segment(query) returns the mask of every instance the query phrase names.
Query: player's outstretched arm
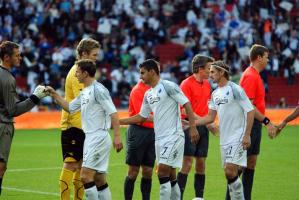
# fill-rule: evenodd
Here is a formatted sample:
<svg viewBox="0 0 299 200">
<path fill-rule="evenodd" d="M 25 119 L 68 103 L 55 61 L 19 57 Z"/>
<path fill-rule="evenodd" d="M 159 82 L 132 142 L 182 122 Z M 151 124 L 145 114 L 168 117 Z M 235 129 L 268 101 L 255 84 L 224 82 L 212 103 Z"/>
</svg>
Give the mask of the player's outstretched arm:
<svg viewBox="0 0 299 200">
<path fill-rule="evenodd" d="M 294 111 L 283 120 L 278 126 L 278 130 L 281 131 L 287 124 L 288 123 L 293 120 L 297 118 L 299 115 L 299 106 L 297 106 Z"/>
<path fill-rule="evenodd" d="M 69 103 L 56 92 L 51 86 L 47 86 L 46 88 L 46 92 L 48 92 L 51 97 L 55 99 L 56 103 L 62 107 L 65 111 L 69 112 Z"/>
<path fill-rule="evenodd" d="M 255 119 L 256 119 L 263 123 L 266 127 L 268 132 L 268 136 L 272 139 L 276 136 L 278 130 L 276 126 L 274 126 L 270 120 L 265 116 L 255 107 L 255 116 L 254 114 Z"/>
<path fill-rule="evenodd" d="M 112 113 L 110 116 L 111 118 L 111 122 L 113 129 L 114 133 L 113 146 L 116 150 L 118 152 L 119 152 L 123 149 L 123 145 L 121 139 L 120 130 L 120 126 L 119 119 L 117 111 L 116 113 Z"/>
<path fill-rule="evenodd" d="M 200 137 L 198 132 L 196 128 L 195 118 L 190 102 L 188 102 L 183 105 L 183 106 L 185 109 L 187 116 L 189 120 L 189 127 L 190 127 L 189 131 L 189 135 L 192 143 L 195 144 L 199 141 L 199 137 Z"/>
<path fill-rule="evenodd" d="M 196 124 L 199 125 L 206 125 L 211 123 L 214 122 L 217 114 L 217 111 L 215 110 L 209 109 L 209 112 L 207 116 L 206 114 L 206 116 L 196 120 Z"/>
<path fill-rule="evenodd" d="M 139 114 L 136 115 L 128 118 L 126 118 L 120 119 L 119 122 L 120 125 L 125 125 L 136 124 L 145 122 L 148 119 L 143 117 Z"/>
<path fill-rule="evenodd" d="M 242 143 L 243 147 L 243 149 L 247 150 L 250 146 L 251 143 L 250 138 L 251 131 L 253 124 L 255 114 L 255 110 L 253 110 L 248 112 L 247 113 L 247 122 L 245 132 Z"/>
<path fill-rule="evenodd" d="M 219 126 L 215 123 L 211 123 L 206 125 L 207 128 L 213 135 L 218 137 L 219 135 Z"/>
</svg>

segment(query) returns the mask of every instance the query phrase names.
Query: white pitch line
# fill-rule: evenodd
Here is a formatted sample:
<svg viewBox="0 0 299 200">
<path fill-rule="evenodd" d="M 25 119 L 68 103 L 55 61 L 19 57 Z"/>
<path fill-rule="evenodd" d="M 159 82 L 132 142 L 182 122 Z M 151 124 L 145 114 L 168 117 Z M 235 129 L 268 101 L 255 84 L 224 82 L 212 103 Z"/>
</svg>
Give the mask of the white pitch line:
<svg viewBox="0 0 299 200">
<path fill-rule="evenodd" d="M 48 168 L 32 168 L 16 169 L 8 169 L 7 172 L 18 172 L 33 171 L 38 171 L 53 170 L 57 170 L 62 168 L 60 167 L 52 167 Z M 108 165 L 111 166 L 111 167 L 124 165 L 125 167 L 125 164 L 115 163 Z"/>
<path fill-rule="evenodd" d="M 34 190 L 22 189 L 11 187 L 1 187 L 5 190 L 8 190 L 21 192 L 30 193 L 45 195 L 52 196 L 60 196 L 60 194 L 56 193 L 45 192 L 39 191 Z"/>
<path fill-rule="evenodd" d="M 50 170 L 54 170 L 61 169 L 61 167 L 52 167 L 50 168 L 32 168 L 18 169 L 10 169 L 6 171 L 9 172 L 17 172 L 32 171 L 39 171 Z"/>
</svg>

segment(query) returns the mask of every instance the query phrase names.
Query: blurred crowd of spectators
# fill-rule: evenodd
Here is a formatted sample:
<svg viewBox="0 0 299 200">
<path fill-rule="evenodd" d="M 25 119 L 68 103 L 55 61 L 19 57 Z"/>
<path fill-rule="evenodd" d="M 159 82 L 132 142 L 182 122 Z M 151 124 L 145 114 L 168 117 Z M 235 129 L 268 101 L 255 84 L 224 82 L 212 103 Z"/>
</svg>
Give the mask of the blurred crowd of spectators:
<svg viewBox="0 0 299 200">
<path fill-rule="evenodd" d="M 23 54 L 23 63 L 22 68 L 14 70 L 18 85 L 19 92 L 25 96 L 33 91 L 36 85 L 41 83 L 53 86 L 63 93 L 66 74 L 75 61 L 75 47 L 81 39 L 87 37 L 95 38 L 100 42 L 102 47 L 98 62 L 100 76 L 98 78 L 110 91 L 117 105 L 121 107 L 127 107 L 130 88 L 139 80 L 138 66 L 145 58 L 155 58 L 159 60 L 160 56 L 155 50 L 156 46 L 170 43 L 180 44 L 184 49 L 181 55 L 174 60 L 162 63 L 162 77 L 178 83 L 190 73 L 190 64 L 193 56 L 198 53 L 209 55 L 217 59 L 223 59 L 231 66 L 234 80 L 237 80 L 244 68 L 249 64 L 248 53 L 250 46 L 255 43 L 263 44 L 271 50 L 270 63 L 265 73 L 269 72 L 274 76 L 284 76 L 290 80 L 288 84 L 293 84 L 295 75 L 299 70 L 299 1 L 293 0 L 285 1 L 273 0 L 155 0 L 0 0 L 0 40 L 11 40 L 21 45 Z M 44 100 L 44 104 L 51 104 L 51 98 Z"/>
</svg>

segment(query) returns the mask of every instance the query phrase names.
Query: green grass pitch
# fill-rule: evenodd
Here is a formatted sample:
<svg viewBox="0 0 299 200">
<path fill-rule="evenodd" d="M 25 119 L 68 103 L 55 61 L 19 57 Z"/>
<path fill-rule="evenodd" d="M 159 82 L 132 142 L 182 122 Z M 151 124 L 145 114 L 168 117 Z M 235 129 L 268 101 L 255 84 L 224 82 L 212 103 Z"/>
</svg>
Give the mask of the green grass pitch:
<svg viewBox="0 0 299 200">
<path fill-rule="evenodd" d="M 1 200 L 50 200 L 59 199 L 59 193 L 58 180 L 62 163 L 61 157 L 60 134 L 60 130 L 18 130 L 15 134 L 8 166 L 8 170 L 4 178 Z M 299 127 L 294 126 L 292 127 L 287 127 L 281 135 L 274 140 L 270 140 L 267 136 L 264 130 L 261 148 L 261 153 L 259 157 L 256 172 L 252 199 L 257 200 L 299 200 L 299 149 L 298 145 L 299 139 Z M 210 200 L 219 200 L 224 199 L 226 187 L 226 183 L 223 171 L 221 167 L 220 161 L 219 138 L 210 135 L 210 143 L 209 154 L 207 159 L 206 174 L 205 199 Z M 113 200 L 119 200 L 123 199 L 123 182 L 127 172 L 127 168 L 125 164 L 125 149 L 119 154 L 112 151 L 110 158 L 108 181 L 112 194 Z M 193 182 L 193 171 L 189 176 L 184 197 L 184 199 L 189 200 L 194 197 Z M 159 199 L 159 184 L 155 173 L 153 180 L 151 199 Z M 139 188 L 140 178 L 138 178 L 135 185 L 134 199 L 139 200 L 141 197 Z M 122 129 L 123 139 L 125 134 L 125 129 Z"/>
</svg>

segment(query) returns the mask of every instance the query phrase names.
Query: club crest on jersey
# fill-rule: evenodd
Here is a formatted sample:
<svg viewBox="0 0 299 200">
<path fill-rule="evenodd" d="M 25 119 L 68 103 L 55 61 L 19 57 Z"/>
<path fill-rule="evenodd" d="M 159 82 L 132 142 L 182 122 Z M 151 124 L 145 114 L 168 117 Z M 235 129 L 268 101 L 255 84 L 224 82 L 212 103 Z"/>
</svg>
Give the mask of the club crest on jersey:
<svg viewBox="0 0 299 200">
<path fill-rule="evenodd" d="M 215 100 L 215 104 L 219 106 L 219 105 L 223 104 L 227 104 L 228 103 L 228 99 L 226 98 L 216 98 Z"/>
</svg>

